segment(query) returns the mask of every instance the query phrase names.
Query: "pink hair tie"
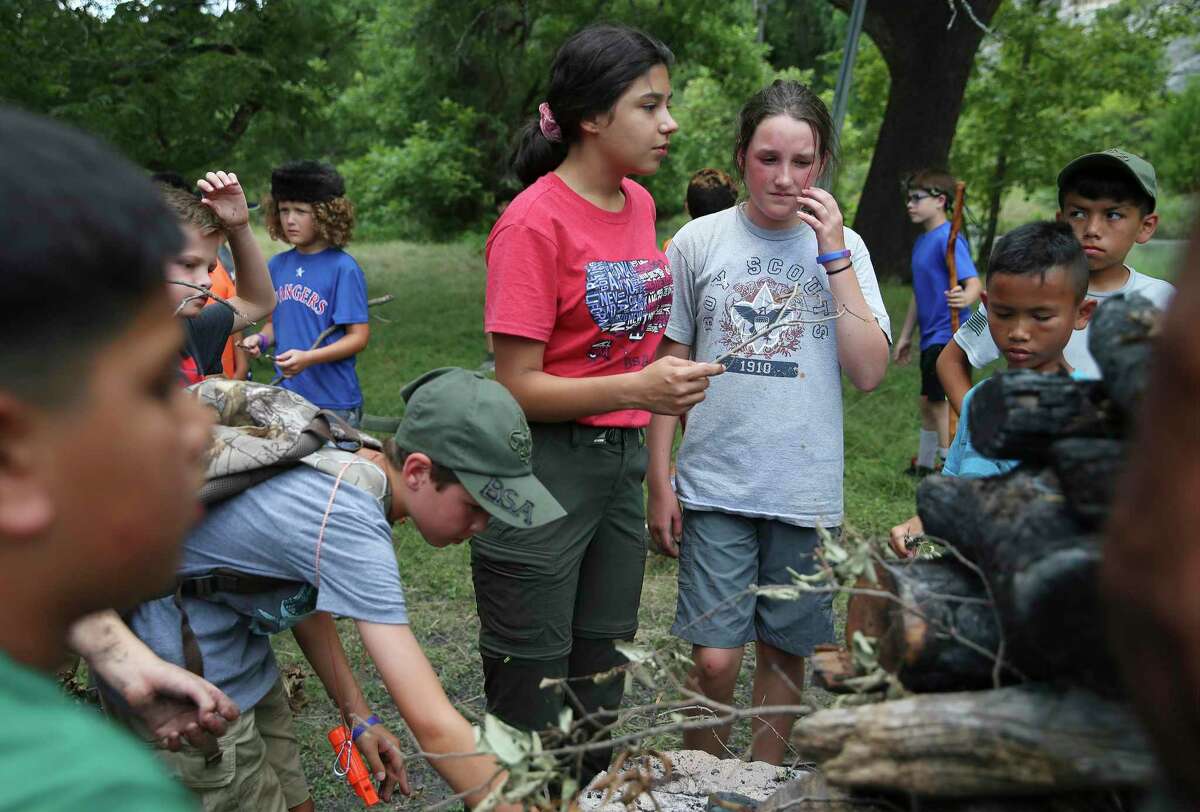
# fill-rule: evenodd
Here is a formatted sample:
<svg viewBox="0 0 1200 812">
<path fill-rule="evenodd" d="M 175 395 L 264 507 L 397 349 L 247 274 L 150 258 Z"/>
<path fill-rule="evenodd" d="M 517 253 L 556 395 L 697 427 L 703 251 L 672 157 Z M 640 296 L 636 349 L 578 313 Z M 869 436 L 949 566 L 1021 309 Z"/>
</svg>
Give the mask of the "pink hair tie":
<svg viewBox="0 0 1200 812">
<path fill-rule="evenodd" d="M 539 128 L 544 137 L 549 141 L 554 142 L 558 142 L 562 141 L 562 134 L 561 129 L 554 118 L 548 103 L 544 102 L 539 105 L 538 111 L 540 115 Z"/>
</svg>

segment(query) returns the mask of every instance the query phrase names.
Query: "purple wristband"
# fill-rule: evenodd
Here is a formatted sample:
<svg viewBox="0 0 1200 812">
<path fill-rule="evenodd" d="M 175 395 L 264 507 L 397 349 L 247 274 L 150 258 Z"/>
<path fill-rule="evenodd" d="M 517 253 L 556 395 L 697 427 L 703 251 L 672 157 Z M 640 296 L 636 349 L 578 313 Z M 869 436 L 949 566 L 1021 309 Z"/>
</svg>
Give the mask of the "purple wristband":
<svg viewBox="0 0 1200 812">
<path fill-rule="evenodd" d="M 257 341 L 260 351 L 265 351 L 269 345 L 266 338 L 264 334 L 260 332 L 256 335 Z"/>
<path fill-rule="evenodd" d="M 850 249 L 842 249 L 842 250 L 830 252 L 825 254 L 818 255 L 815 261 L 819 264 L 825 264 L 838 259 L 849 258 L 853 255 Z"/>
<path fill-rule="evenodd" d="M 382 723 L 377 715 L 372 714 L 362 723 L 352 728 L 351 737 L 352 742 L 356 742 L 358 737 L 364 733 L 369 726 L 377 725 Z"/>
</svg>

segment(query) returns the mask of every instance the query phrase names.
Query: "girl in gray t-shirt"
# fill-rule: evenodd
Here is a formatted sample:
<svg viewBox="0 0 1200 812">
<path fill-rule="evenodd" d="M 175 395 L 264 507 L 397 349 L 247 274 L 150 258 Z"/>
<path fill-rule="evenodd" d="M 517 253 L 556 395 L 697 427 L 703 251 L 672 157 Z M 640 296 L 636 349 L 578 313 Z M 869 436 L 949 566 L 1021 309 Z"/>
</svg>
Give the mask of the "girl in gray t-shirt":
<svg viewBox="0 0 1200 812">
<path fill-rule="evenodd" d="M 837 529 L 842 523 L 842 372 L 860 390 L 874 389 L 886 371 L 890 327 L 866 247 L 859 236 L 845 227 L 835 198 L 814 185 L 832 160 L 832 124 L 823 102 L 798 82 L 777 81 L 753 97 L 741 110 L 735 156 L 747 193 L 744 203 L 685 225 L 669 245 L 675 302 L 660 354 L 724 363 L 729 373 L 712 379 L 705 400 L 691 410 L 679 456 L 675 490 L 668 479 L 669 459 L 677 418 L 656 415 L 650 424 L 649 530 L 664 552 L 680 558 L 678 608 L 673 633 L 694 644 L 695 680 L 707 696 L 730 703 L 745 642 L 758 641 L 754 701 L 771 705 L 796 704 L 795 685 L 803 685 L 804 658 L 816 644 L 832 640 L 832 611 L 828 595 L 797 602 L 745 596 L 753 584 L 790 583 L 789 570 L 812 571 L 818 527 Z M 779 764 L 784 758 L 792 717 L 755 720 L 754 758 Z M 728 730 L 686 732 L 684 746 L 720 754 Z"/>
</svg>

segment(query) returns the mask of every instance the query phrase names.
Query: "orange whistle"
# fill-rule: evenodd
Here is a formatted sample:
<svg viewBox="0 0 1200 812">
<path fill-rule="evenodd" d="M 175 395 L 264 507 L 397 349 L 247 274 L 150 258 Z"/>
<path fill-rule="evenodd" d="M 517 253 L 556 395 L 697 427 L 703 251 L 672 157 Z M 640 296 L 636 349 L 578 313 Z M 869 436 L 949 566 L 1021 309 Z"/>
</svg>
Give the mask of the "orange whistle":
<svg viewBox="0 0 1200 812">
<path fill-rule="evenodd" d="M 378 804 L 380 800 L 372 782 L 371 776 L 361 757 L 351 739 L 350 732 L 343 726 L 338 726 L 329 732 L 328 739 L 335 752 L 335 760 L 334 769 L 336 774 L 345 776 L 350 785 L 367 807 Z"/>
</svg>

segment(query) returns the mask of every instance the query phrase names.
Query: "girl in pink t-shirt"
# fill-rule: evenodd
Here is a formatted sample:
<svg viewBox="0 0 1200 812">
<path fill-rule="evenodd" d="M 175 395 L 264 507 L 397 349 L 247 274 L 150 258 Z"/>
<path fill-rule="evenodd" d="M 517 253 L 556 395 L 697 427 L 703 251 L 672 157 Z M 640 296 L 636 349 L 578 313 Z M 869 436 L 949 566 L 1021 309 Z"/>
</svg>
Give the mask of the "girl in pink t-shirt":
<svg viewBox="0 0 1200 812">
<path fill-rule="evenodd" d="M 645 556 L 642 482 L 647 460 L 643 433 L 652 412 L 678 414 L 703 399 L 708 377 L 724 368 L 670 357 L 654 361 L 672 302 L 671 274 L 656 239 L 652 196 L 626 175 L 654 173 L 664 158 L 677 125 L 669 112 L 671 51 L 653 37 L 626 27 L 594 25 L 570 37 L 555 56 L 547 99 L 521 136 L 513 168 L 527 188 L 511 202 L 487 240 L 488 279 L 484 329 L 494 336 L 497 379 L 512 392 L 531 422 L 533 469 L 567 511 L 569 516 L 541 528 L 521 529 L 495 522 L 472 541 L 472 565 L 481 623 L 480 643 L 489 711 L 515 726 L 536 731 L 556 726 L 565 700 L 561 690 L 540 688 L 544 678 L 579 677 L 607 670 L 624 661 L 612 644 L 635 634 Z M 620 705 L 623 680 L 571 681 L 576 717 Z M 580 767 L 583 782 L 608 764 L 606 753 L 591 753 Z"/>
</svg>

